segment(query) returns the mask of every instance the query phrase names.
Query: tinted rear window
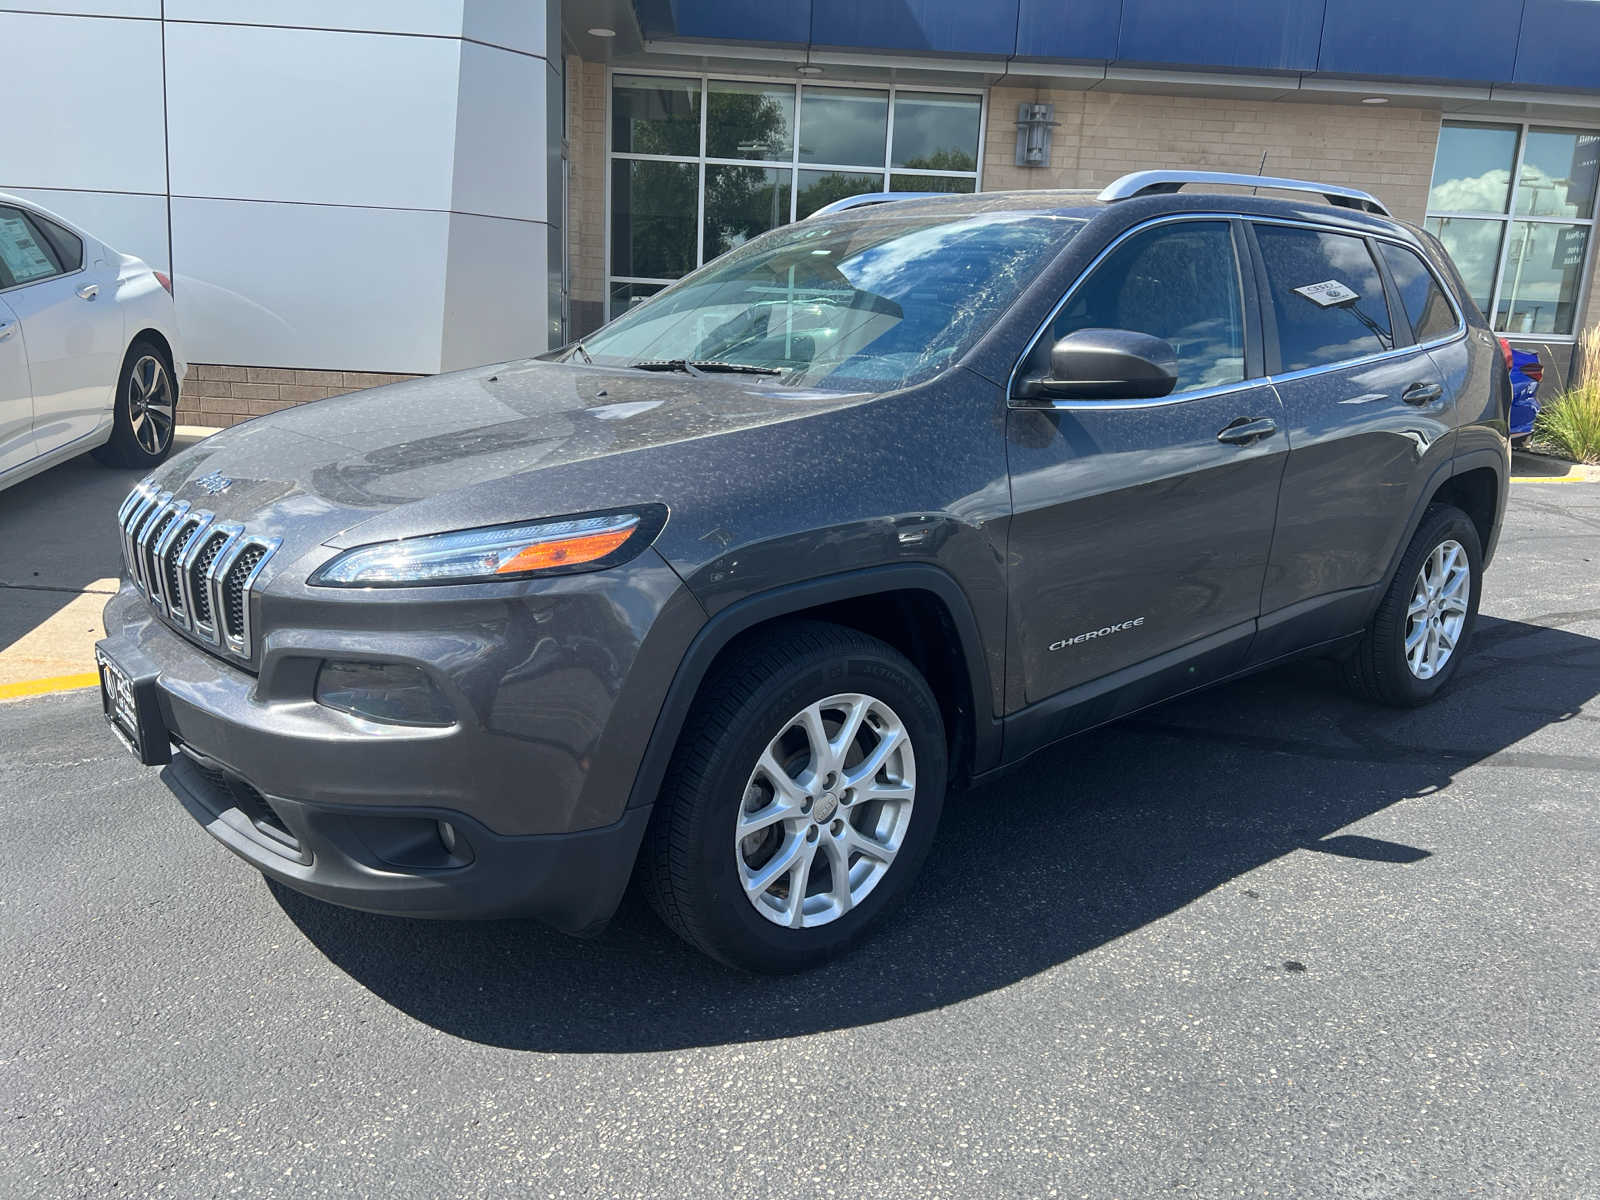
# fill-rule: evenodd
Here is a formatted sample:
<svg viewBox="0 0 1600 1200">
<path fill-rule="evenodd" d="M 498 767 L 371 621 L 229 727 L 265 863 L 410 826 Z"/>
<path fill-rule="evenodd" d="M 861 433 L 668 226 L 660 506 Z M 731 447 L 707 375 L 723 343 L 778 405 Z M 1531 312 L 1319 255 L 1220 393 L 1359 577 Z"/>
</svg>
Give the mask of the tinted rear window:
<svg viewBox="0 0 1600 1200">
<path fill-rule="evenodd" d="M 1391 321 L 1379 273 L 1363 238 L 1296 227 L 1256 225 L 1256 234 L 1268 274 L 1283 372 L 1326 365 L 1388 350 L 1394 346 Z"/>
<path fill-rule="evenodd" d="M 1457 326 L 1456 315 L 1438 283 L 1417 254 L 1403 247 L 1380 241 L 1379 248 L 1398 290 L 1416 340 L 1421 343 L 1453 333 Z"/>
</svg>

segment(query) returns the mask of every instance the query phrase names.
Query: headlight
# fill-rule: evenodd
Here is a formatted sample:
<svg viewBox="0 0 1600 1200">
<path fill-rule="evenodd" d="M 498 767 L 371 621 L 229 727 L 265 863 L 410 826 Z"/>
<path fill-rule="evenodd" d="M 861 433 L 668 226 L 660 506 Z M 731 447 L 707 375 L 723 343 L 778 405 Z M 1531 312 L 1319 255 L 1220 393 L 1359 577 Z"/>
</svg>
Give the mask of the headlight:
<svg viewBox="0 0 1600 1200">
<path fill-rule="evenodd" d="M 436 534 L 356 547 L 344 552 L 317 570 L 309 580 L 312 585 L 350 587 L 407 586 L 520 578 L 537 574 L 558 574 L 600 569 L 626 561 L 648 546 L 665 522 L 665 509 L 655 504 L 640 509 Z"/>
</svg>

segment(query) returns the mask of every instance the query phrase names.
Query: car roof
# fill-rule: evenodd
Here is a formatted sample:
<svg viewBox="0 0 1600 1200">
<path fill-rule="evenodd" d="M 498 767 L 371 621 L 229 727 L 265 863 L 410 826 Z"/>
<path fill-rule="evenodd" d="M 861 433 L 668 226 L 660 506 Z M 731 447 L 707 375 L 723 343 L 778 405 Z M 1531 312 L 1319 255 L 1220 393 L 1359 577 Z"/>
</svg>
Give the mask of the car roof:
<svg viewBox="0 0 1600 1200">
<path fill-rule="evenodd" d="M 1371 232 L 1403 232 L 1414 241 L 1414 230 L 1388 213 L 1376 196 L 1346 188 L 1291 179 L 1261 178 L 1195 171 L 1147 172 L 1125 176 L 1103 189 L 1028 189 L 961 194 L 893 193 L 853 196 L 814 215 L 864 218 L 926 215 L 959 216 L 1006 213 L 1047 215 L 1091 220 L 1113 212 L 1141 220 L 1162 214 L 1204 210 L 1341 225 Z"/>
</svg>

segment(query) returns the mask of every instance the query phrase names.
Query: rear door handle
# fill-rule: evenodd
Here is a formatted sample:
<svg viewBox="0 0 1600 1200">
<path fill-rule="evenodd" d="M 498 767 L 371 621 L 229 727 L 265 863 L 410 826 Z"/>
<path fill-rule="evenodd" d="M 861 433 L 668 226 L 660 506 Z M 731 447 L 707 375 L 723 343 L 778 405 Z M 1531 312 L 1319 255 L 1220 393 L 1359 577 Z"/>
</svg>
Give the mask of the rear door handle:
<svg viewBox="0 0 1600 1200">
<path fill-rule="evenodd" d="M 1239 417 L 1217 434 L 1217 440 L 1221 443 L 1244 446 L 1277 433 L 1278 426 L 1271 418 L 1253 418 Z"/>
<path fill-rule="evenodd" d="M 1440 399 L 1443 394 L 1443 389 L 1440 384 L 1418 382 L 1409 386 L 1401 393 L 1401 399 L 1406 403 L 1419 406 L 1430 404 Z"/>
<path fill-rule="evenodd" d="M 95 300 L 98 294 L 99 288 L 98 284 L 88 284 L 78 288 L 76 294 L 82 299 L 89 301 Z"/>
</svg>

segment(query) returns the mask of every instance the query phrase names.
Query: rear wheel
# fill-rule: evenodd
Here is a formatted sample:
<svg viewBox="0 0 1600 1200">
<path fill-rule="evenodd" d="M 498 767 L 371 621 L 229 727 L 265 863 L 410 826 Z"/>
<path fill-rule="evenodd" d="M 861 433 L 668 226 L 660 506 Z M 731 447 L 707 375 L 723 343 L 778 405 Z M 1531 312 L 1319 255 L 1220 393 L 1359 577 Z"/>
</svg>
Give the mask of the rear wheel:
<svg viewBox="0 0 1600 1200">
<path fill-rule="evenodd" d="M 94 451 L 96 458 L 107 465 L 148 469 L 165 460 L 172 448 L 175 429 L 178 389 L 169 360 L 163 351 L 151 341 L 141 338 L 134 341 L 127 352 L 116 389 L 113 432 L 107 443 Z"/>
<path fill-rule="evenodd" d="M 651 824 L 641 868 L 646 894 L 666 922 L 690 943 L 723 962 L 753 970 L 784 973 L 816 965 L 856 944 L 881 914 L 903 896 L 927 854 L 941 812 L 946 780 L 946 743 L 938 704 L 926 682 L 906 658 L 882 641 L 843 627 L 805 621 L 752 638 L 708 679 L 679 744 Z"/>
<path fill-rule="evenodd" d="M 1481 547 L 1476 527 L 1462 510 L 1438 503 L 1428 508 L 1372 621 L 1348 663 L 1348 677 L 1358 691 L 1373 700 L 1398 707 L 1424 704 L 1445 688 L 1458 670 L 1475 628 L 1480 595 Z"/>
</svg>

